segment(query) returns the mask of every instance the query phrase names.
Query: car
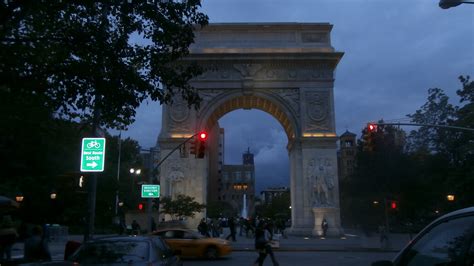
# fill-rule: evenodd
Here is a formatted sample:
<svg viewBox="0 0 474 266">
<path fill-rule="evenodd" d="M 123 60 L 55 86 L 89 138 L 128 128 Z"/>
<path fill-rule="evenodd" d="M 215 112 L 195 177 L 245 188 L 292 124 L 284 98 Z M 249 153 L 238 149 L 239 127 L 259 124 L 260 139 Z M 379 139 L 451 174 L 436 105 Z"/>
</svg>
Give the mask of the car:
<svg viewBox="0 0 474 266">
<path fill-rule="evenodd" d="M 205 237 L 192 230 L 172 228 L 173 229 L 164 229 L 158 230 L 152 233 L 154 235 L 160 236 L 173 250 L 179 252 L 182 257 L 197 257 L 213 259 L 231 254 L 232 248 L 229 241 L 218 238 L 211 238 Z"/>
<path fill-rule="evenodd" d="M 75 252 L 64 261 L 54 261 L 41 263 L 40 265 L 90 265 L 94 264 L 107 265 L 139 265 L 182 266 L 182 262 L 169 247 L 160 237 L 142 236 L 119 236 L 115 237 L 110 237 L 95 239 L 80 245 Z M 37 263 L 27 265 L 39 265 Z"/>
<path fill-rule="evenodd" d="M 449 213 L 437 219 L 424 228 L 392 261 L 379 261 L 372 263 L 372 266 L 404 266 L 421 265 L 425 266 L 436 265 L 474 265 L 474 206 Z"/>
</svg>

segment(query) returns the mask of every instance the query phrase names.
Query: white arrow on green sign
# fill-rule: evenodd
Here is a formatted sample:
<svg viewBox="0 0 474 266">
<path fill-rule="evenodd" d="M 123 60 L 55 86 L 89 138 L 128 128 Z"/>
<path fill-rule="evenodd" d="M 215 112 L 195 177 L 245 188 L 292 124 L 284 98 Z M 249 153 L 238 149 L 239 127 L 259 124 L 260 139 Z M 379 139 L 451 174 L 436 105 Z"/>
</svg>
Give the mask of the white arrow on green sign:
<svg viewBox="0 0 474 266">
<path fill-rule="evenodd" d="M 104 172 L 105 154 L 105 146 L 106 142 L 105 138 L 82 138 L 81 160 L 81 164 L 80 171 L 83 172 Z"/>
<path fill-rule="evenodd" d="M 141 193 L 141 197 L 144 198 L 159 198 L 160 196 L 160 185 L 151 185 L 143 184 L 142 186 Z"/>
</svg>

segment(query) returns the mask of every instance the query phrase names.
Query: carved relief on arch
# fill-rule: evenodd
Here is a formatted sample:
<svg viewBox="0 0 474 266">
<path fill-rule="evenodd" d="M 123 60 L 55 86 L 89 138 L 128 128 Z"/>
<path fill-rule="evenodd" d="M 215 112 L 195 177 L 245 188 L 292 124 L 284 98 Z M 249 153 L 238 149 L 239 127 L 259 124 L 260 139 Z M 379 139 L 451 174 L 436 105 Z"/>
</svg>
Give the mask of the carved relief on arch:
<svg viewBox="0 0 474 266">
<path fill-rule="evenodd" d="M 187 102 L 180 96 L 175 98 L 173 102 L 169 107 L 169 113 L 168 111 L 169 119 L 169 129 L 175 132 L 188 132 L 190 129 L 190 110 L 188 107 Z"/>
<path fill-rule="evenodd" d="M 305 111 L 304 132 L 331 131 L 331 120 L 330 91 L 305 91 L 304 96 L 305 101 L 304 103 Z"/>
<path fill-rule="evenodd" d="M 293 113 L 296 117 L 300 117 L 300 93 L 299 89 L 292 88 L 290 89 L 277 89 L 271 90 L 271 93 L 279 98 L 282 102 L 286 102 L 290 107 L 292 109 Z"/>
</svg>

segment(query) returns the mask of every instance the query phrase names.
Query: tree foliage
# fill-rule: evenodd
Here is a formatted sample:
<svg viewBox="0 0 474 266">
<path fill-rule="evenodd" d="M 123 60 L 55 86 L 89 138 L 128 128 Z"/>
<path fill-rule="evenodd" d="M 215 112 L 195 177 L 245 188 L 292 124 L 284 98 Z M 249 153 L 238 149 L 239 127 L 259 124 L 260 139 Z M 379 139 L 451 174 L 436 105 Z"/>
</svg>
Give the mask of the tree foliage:
<svg viewBox="0 0 474 266">
<path fill-rule="evenodd" d="M 180 194 L 174 199 L 169 197 L 165 197 L 160 200 L 160 202 L 162 205 L 160 213 L 167 214 L 171 216 L 173 220 L 183 219 L 186 217 L 194 217 L 196 212 L 201 212 L 206 206 L 195 201 L 193 197 L 188 196 Z"/>
<path fill-rule="evenodd" d="M 374 148 L 369 150 L 363 148 L 369 140 L 362 138 L 358 143 L 357 161 L 354 173 L 351 177 L 340 182 L 342 222 L 346 225 L 362 225 L 372 229 L 385 222 L 385 207 L 389 210 L 387 217 L 392 228 L 401 229 L 405 223 L 424 225 L 438 215 L 459 208 L 470 206 L 474 203 L 473 191 L 474 187 L 474 132 L 465 130 L 451 129 L 428 126 L 422 126 L 413 131 L 406 137 L 403 130 L 392 126 L 379 126 L 378 131 L 369 136 Z M 468 128 L 473 128 L 474 112 L 474 82 L 467 77 L 460 76 L 462 88 L 456 92 L 460 98 L 459 106 L 451 104 L 448 96 L 440 88 L 429 89 L 427 100 L 414 114 L 407 115 L 413 122 L 419 124 L 444 125 Z M 388 200 L 398 200 L 398 210 L 392 211 L 383 203 Z M 447 194 L 454 194 L 457 199 L 453 202 L 448 202 L 446 198 Z M 405 138 L 407 143 L 405 149 L 403 145 Z M 366 135 L 366 128 L 361 132 Z"/>
<path fill-rule="evenodd" d="M 146 98 L 168 104 L 177 90 L 192 105 L 199 105 L 200 99 L 197 92 L 187 84 L 190 79 L 201 72 L 195 64 L 176 63 L 179 59 L 187 55 L 189 46 L 193 41 L 193 27 L 207 25 L 208 17 L 198 11 L 200 0 L 175 1 L 114 1 L 104 0 L 100 1 L 0 1 L 0 90 L 18 99 L 39 98 L 49 109 L 66 118 L 77 118 L 88 123 L 113 128 L 123 128 L 132 123 L 136 108 Z"/>
</svg>

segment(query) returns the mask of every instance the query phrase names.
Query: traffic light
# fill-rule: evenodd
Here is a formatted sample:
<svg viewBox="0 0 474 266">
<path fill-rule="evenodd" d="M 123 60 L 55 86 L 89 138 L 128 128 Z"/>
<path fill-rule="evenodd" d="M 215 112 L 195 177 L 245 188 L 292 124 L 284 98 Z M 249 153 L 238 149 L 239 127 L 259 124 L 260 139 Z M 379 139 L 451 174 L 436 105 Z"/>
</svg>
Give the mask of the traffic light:
<svg viewBox="0 0 474 266">
<path fill-rule="evenodd" d="M 196 144 L 197 144 L 195 140 L 194 139 L 190 141 L 190 154 L 196 155 Z"/>
<path fill-rule="evenodd" d="M 138 210 L 141 211 L 144 209 L 144 204 L 143 203 L 139 203 L 138 206 Z"/>
<path fill-rule="evenodd" d="M 367 129 L 369 133 L 377 132 L 377 124 L 375 123 L 368 123 L 367 125 Z"/>
<path fill-rule="evenodd" d="M 209 135 L 205 132 L 203 131 L 198 134 L 198 142 L 196 156 L 198 158 L 204 158 L 206 149 L 206 143 L 208 136 Z"/>
<path fill-rule="evenodd" d="M 390 209 L 392 210 L 396 210 L 398 209 L 398 205 L 397 201 L 392 200 L 391 202 L 390 200 Z"/>
<path fill-rule="evenodd" d="M 377 131 L 377 124 L 375 123 L 368 123 L 365 131 L 363 136 L 364 142 L 363 150 L 366 151 L 372 152 L 374 149 L 374 138 L 375 134 Z"/>
</svg>

